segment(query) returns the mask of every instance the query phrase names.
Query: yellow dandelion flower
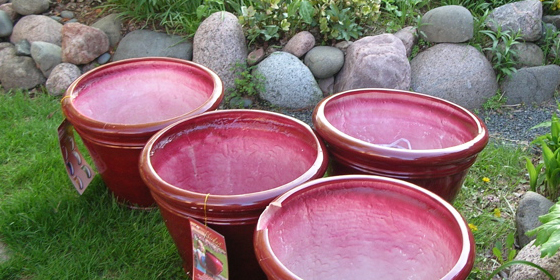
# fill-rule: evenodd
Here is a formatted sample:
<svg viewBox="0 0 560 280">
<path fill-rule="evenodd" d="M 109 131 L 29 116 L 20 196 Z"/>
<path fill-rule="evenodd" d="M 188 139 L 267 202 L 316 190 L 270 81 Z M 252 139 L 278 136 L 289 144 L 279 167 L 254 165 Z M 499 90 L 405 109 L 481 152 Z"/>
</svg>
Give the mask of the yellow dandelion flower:
<svg viewBox="0 0 560 280">
<path fill-rule="evenodd" d="M 501 210 L 499 208 L 495 208 L 493 212 L 493 215 L 498 218 L 502 217 L 501 216 Z"/>
<path fill-rule="evenodd" d="M 478 229 L 479 228 L 475 225 L 471 223 L 468 224 L 468 225 L 471 230 L 473 231 L 477 231 Z"/>
<path fill-rule="evenodd" d="M 487 183 L 490 182 L 490 178 L 486 177 L 484 177 L 483 176 L 482 181 Z"/>
</svg>

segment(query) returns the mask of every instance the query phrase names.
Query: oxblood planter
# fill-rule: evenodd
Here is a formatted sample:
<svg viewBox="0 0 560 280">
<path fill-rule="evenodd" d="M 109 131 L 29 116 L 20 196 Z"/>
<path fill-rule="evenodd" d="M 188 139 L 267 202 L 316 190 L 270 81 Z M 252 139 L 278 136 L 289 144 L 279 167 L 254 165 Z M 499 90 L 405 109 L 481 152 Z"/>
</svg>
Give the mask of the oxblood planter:
<svg viewBox="0 0 560 280">
<path fill-rule="evenodd" d="M 147 140 L 161 129 L 176 121 L 217 108 L 223 97 L 223 89 L 222 82 L 216 74 L 207 68 L 189 61 L 170 58 L 157 57 L 122 60 L 104 65 L 86 73 L 71 84 L 62 100 L 62 111 L 81 137 L 105 183 L 118 200 L 132 207 L 149 207 L 155 204 L 139 173 L 138 166 L 140 154 Z"/>
<path fill-rule="evenodd" d="M 184 269 L 188 274 L 192 268 L 192 243 L 188 217 L 196 218 L 225 236 L 228 255 L 230 279 L 266 279 L 254 256 L 253 234 L 259 215 L 272 200 L 281 194 L 307 181 L 324 176 L 328 162 L 325 147 L 308 125 L 296 119 L 276 113 L 254 110 L 221 110 L 202 114 L 173 124 L 154 135 L 146 145 L 140 160 L 140 170 L 142 177 L 151 190 L 170 233 L 184 262 Z"/>
<path fill-rule="evenodd" d="M 380 175 L 405 180 L 423 187 L 439 195 L 451 203 L 460 189 L 470 166 L 474 163 L 479 152 L 483 150 L 488 141 L 488 132 L 486 126 L 476 115 L 457 105 L 442 99 L 422 94 L 398 90 L 384 89 L 360 89 L 339 93 L 324 99 L 317 105 L 313 113 L 313 122 L 317 132 L 325 141 L 332 158 L 332 174 L 363 174 Z"/>
<path fill-rule="evenodd" d="M 423 280 L 446 279 L 466 279 L 473 267 L 475 251 L 473 236 L 461 215 L 446 201 L 425 189 L 401 180 L 371 175 L 343 175 L 313 180 L 289 191 L 273 201 L 260 216 L 255 233 L 255 251 L 260 264 L 269 279 L 337 280 L 342 279 L 414 279 Z"/>
</svg>

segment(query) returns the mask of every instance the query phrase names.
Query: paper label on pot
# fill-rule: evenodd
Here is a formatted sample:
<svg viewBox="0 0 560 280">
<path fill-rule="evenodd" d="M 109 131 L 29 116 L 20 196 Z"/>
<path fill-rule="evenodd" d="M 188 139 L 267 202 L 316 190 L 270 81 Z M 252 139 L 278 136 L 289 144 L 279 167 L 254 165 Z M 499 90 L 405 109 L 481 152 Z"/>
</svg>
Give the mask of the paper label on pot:
<svg viewBox="0 0 560 280">
<path fill-rule="evenodd" d="M 201 223 L 189 217 L 192 236 L 193 256 L 193 270 L 192 280 L 228 280 L 228 270 L 227 255 L 225 239 L 222 235 Z"/>
<path fill-rule="evenodd" d="M 87 187 L 91 182 L 96 173 L 86 161 L 80 152 L 76 144 L 72 125 L 66 118 L 58 128 L 59 143 L 67 173 L 74 186 L 81 196 Z"/>
</svg>

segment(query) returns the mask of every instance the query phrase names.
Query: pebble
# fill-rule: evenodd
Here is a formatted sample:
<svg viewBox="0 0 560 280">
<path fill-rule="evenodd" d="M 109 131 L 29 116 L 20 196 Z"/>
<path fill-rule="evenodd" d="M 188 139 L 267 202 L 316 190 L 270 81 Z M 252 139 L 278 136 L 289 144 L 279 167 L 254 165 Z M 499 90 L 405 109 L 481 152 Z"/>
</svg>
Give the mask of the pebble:
<svg viewBox="0 0 560 280">
<path fill-rule="evenodd" d="M 108 62 L 111 58 L 111 57 L 110 53 L 105 53 L 101 55 L 97 58 L 97 63 L 101 65 L 102 65 Z"/>
<path fill-rule="evenodd" d="M 50 16 L 50 18 L 60 23 L 62 23 L 62 17 L 56 16 Z"/>
<path fill-rule="evenodd" d="M 66 19 L 70 19 L 74 18 L 74 13 L 70 11 L 64 10 L 66 11 L 62 11 L 60 14 L 61 17 Z"/>
<path fill-rule="evenodd" d="M 16 51 L 16 55 L 21 56 L 31 56 L 31 50 L 30 52 L 31 46 L 31 45 L 29 41 L 25 39 L 20 41 L 15 44 Z"/>
</svg>

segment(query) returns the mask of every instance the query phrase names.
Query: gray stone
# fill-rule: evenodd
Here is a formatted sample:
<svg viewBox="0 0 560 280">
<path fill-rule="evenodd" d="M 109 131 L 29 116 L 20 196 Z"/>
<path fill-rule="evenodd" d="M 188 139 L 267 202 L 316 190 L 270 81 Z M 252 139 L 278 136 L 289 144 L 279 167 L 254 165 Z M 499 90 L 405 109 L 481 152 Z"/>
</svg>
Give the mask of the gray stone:
<svg viewBox="0 0 560 280">
<path fill-rule="evenodd" d="M 402 29 L 395 33 L 394 35 L 400 39 L 403 43 L 405 47 L 407 57 L 410 57 L 413 47 L 417 44 L 418 40 L 417 31 L 416 27 L 409 26 Z"/>
<path fill-rule="evenodd" d="M 51 72 L 54 67 L 62 62 L 62 50 L 60 46 L 53 44 L 45 42 L 33 42 L 31 45 L 31 56 L 34 60 L 37 65 L 44 75 L 45 77 L 49 77 Z"/>
<path fill-rule="evenodd" d="M 121 39 L 121 35 L 122 21 L 118 14 L 110 14 L 100 19 L 90 26 L 98 28 L 107 34 L 111 47 L 115 47 L 119 43 Z"/>
<path fill-rule="evenodd" d="M 401 40 L 392 34 L 383 34 L 375 36 L 367 36 L 356 41 L 348 47 L 344 65 L 341 70 L 335 78 L 334 92 L 338 92 L 360 88 L 386 88 L 408 90 L 410 86 L 411 68 L 406 54 L 406 50 Z"/>
<path fill-rule="evenodd" d="M 520 43 L 512 46 L 511 49 L 516 52 L 515 60 L 517 63 L 515 68 L 530 67 L 539 66 L 543 65 L 544 59 L 544 54 L 541 48 L 537 45 L 533 43 Z"/>
<path fill-rule="evenodd" d="M 541 37 L 536 43 L 540 45 L 548 44 L 551 40 L 555 40 L 558 35 L 558 31 L 557 27 L 553 24 L 549 23 L 544 23 L 543 21 L 542 26 L 542 32 Z"/>
<path fill-rule="evenodd" d="M 256 65 L 258 63 L 262 61 L 265 57 L 265 53 L 263 48 L 260 48 L 253 51 L 252 51 L 248 54 L 247 63 L 250 66 Z"/>
<path fill-rule="evenodd" d="M 286 52 L 275 52 L 258 64 L 254 72 L 264 77 L 264 90 L 259 93 L 260 97 L 273 105 L 281 107 L 295 109 L 310 108 L 316 105 L 323 97 L 321 90 L 318 85 L 311 72 L 296 56 Z"/>
<path fill-rule="evenodd" d="M 24 39 L 16 43 L 15 42 L 16 54 L 19 56 L 31 56 L 31 43 L 27 40 Z"/>
<path fill-rule="evenodd" d="M 538 104 L 553 98 L 555 90 L 560 84 L 560 66 L 556 65 L 547 65 L 545 66 L 529 67 L 520 69 L 504 80 L 501 85 L 502 92 L 506 98 L 506 103 L 511 105 L 523 103 L 526 104 Z"/>
<path fill-rule="evenodd" d="M 184 41 L 182 37 L 168 35 L 164 33 L 146 30 L 135 30 L 135 31 L 128 33 L 120 42 L 113 56 L 113 61 L 123 60 L 128 58 L 149 57 L 170 57 L 188 60 L 192 59 L 192 43 L 188 41 Z"/>
<path fill-rule="evenodd" d="M 486 20 L 486 25 L 496 32 L 499 26 L 504 31 L 509 31 L 512 33 L 520 32 L 523 40 L 528 41 L 537 41 L 541 36 L 542 30 L 542 26 L 541 22 L 543 13 L 542 4 L 539 0 L 526 0 L 524 1 L 514 2 L 495 8 L 489 15 Z"/>
<path fill-rule="evenodd" d="M 18 14 L 23 15 L 41 14 L 41 13 L 45 12 L 49 9 L 50 1 L 48 0 L 12 0 L 13 8 Z"/>
<path fill-rule="evenodd" d="M 12 3 L 8 3 L 0 5 L 0 10 L 1 10 L 7 13 L 12 21 L 13 22 L 14 22 L 18 19 L 20 15 L 16 12 L 13 10 L 12 5 L 13 7 Z"/>
<path fill-rule="evenodd" d="M 339 49 L 335 47 L 325 46 L 317 46 L 312 49 L 306 54 L 304 59 L 304 63 L 310 70 L 317 79 L 323 79 L 327 78 L 332 77 L 341 69 L 344 64 L 344 56 L 343 52 Z"/>
<path fill-rule="evenodd" d="M 107 35 L 99 29 L 78 23 L 66 23 L 62 29 L 62 61 L 79 65 L 88 63 L 94 60 L 99 56 L 109 50 L 109 41 Z"/>
<path fill-rule="evenodd" d="M 46 82 L 46 88 L 49 94 L 54 96 L 58 96 L 63 94 L 71 84 L 73 82 L 80 77 L 81 73 L 80 69 L 76 65 L 69 63 L 61 63 L 56 66 L 52 71 Z"/>
<path fill-rule="evenodd" d="M 335 44 L 335 47 L 339 49 L 346 55 L 346 52 L 348 48 L 353 42 L 349 41 L 342 41 Z"/>
<path fill-rule="evenodd" d="M 4 242 L 0 241 L 0 263 L 3 263 L 7 261 L 11 258 L 11 255 L 8 249 L 8 247 Z"/>
<path fill-rule="evenodd" d="M 560 252 L 556 253 L 554 256 L 550 257 L 541 258 L 541 254 L 540 247 L 534 246 L 534 241 L 532 241 L 520 250 L 514 260 L 523 260 L 531 262 L 545 269 L 556 279 L 560 279 Z M 550 278 L 540 271 L 533 267 L 526 265 L 515 265 L 511 266 L 508 280 L 524 280 L 528 279 L 537 280 L 549 280 Z"/>
<path fill-rule="evenodd" d="M 62 17 L 56 16 L 50 16 L 50 18 L 62 24 L 63 24 L 63 20 Z"/>
<path fill-rule="evenodd" d="M 28 40 L 29 42 L 40 41 L 52 43 L 60 46 L 62 41 L 62 29 L 63 25 L 54 20 L 49 17 L 41 15 L 29 15 L 22 18 L 15 24 L 10 40 L 13 44 L 24 39 Z"/>
<path fill-rule="evenodd" d="M 0 37 L 5 37 L 10 36 L 13 30 L 13 23 L 9 15 L 5 11 L 1 10 L 0 11 Z"/>
<path fill-rule="evenodd" d="M 97 63 L 101 65 L 104 64 L 106 64 L 111 58 L 111 57 L 110 53 L 105 53 L 103 54 L 97 58 Z"/>
<path fill-rule="evenodd" d="M 292 37 L 286 44 L 283 49 L 284 52 L 290 53 L 299 58 L 300 58 L 313 48 L 315 44 L 315 38 L 310 32 L 306 31 L 301 31 Z"/>
<path fill-rule="evenodd" d="M 517 234 L 516 238 L 520 247 L 524 247 L 537 237 L 535 236 L 527 236 L 526 232 L 534 229 L 542 224 L 537 217 L 548 213 L 550 208 L 554 205 L 554 203 L 536 192 L 528 191 L 523 196 L 519 202 L 518 207 L 516 211 L 515 222 L 517 230 L 516 234 Z"/>
<path fill-rule="evenodd" d="M 0 69 L 2 68 L 3 64 L 4 61 L 9 58 L 12 57 L 16 56 L 16 50 L 13 44 L 4 42 L 5 43 L 0 43 Z"/>
<path fill-rule="evenodd" d="M 552 24 L 558 29 L 560 29 L 560 15 L 546 15 L 541 19 L 546 23 Z"/>
<path fill-rule="evenodd" d="M 45 82 L 45 78 L 42 73 L 35 65 L 35 63 L 31 57 L 21 56 L 10 56 L 3 59 L 0 69 L 0 82 L 5 90 L 16 89 L 30 89 L 42 84 Z"/>
<path fill-rule="evenodd" d="M 71 11 L 69 11 L 65 10 L 60 13 L 60 15 L 61 17 L 66 19 L 70 19 L 74 18 L 74 13 Z"/>
<path fill-rule="evenodd" d="M 485 101 L 496 94 L 498 87 L 494 70 L 491 64 L 482 53 L 475 48 L 465 44 L 459 44 L 441 43 L 427 49 L 419 53 L 411 62 L 412 73 L 411 80 L 411 86 L 413 91 L 439 97 L 455 103 L 469 109 L 473 109 L 480 108 Z"/>
<path fill-rule="evenodd" d="M 248 54 L 246 39 L 241 26 L 236 16 L 228 12 L 216 12 L 211 15 L 202 22 L 198 28 L 194 36 L 193 47 L 193 61 L 209 68 L 215 72 L 222 80 L 226 90 L 235 88 L 234 81 L 239 75 L 236 71 L 236 65 L 240 65 L 241 67 L 245 67 Z"/>
<path fill-rule="evenodd" d="M 428 42 L 441 43 L 460 43 L 465 42 L 473 38 L 474 21 L 472 15 L 469 10 L 464 7 L 455 5 L 448 5 L 435 8 L 427 12 L 422 18 L 422 23 L 419 28 L 420 35 Z"/>
<path fill-rule="evenodd" d="M 317 81 L 319 86 L 322 91 L 324 95 L 329 95 L 334 93 L 334 84 L 335 80 L 334 76 L 332 77 L 327 78 L 323 79 L 320 79 Z"/>
</svg>

